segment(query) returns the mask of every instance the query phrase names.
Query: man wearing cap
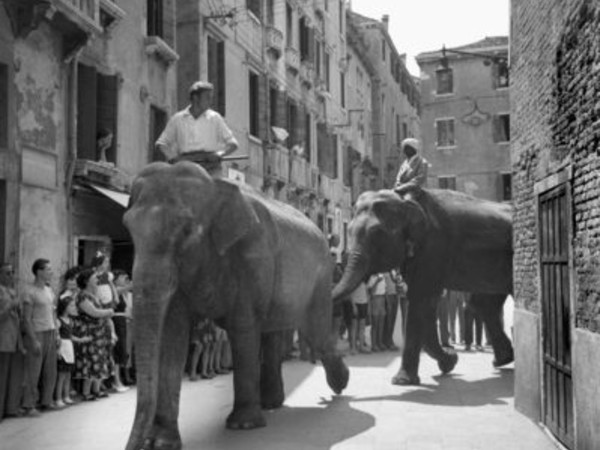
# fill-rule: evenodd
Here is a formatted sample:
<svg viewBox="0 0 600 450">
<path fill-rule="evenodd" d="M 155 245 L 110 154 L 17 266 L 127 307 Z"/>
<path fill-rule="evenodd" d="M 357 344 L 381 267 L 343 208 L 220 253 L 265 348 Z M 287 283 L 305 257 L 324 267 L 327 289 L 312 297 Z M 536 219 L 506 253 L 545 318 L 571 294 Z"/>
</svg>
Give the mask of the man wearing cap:
<svg viewBox="0 0 600 450">
<path fill-rule="evenodd" d="M 197 81 L 189 88 L 190 105 L 172 116 L 156 143 L 158 150 L 162 152 L 169 161 L 184 159 L 189 159 L 204 165 L 210 173 L 217 174 L 221 171 L 220 162 L 221 158 L 234 152 L 238 147 L 238 142 L 220 114 L 210 108 L 212 99 L 213 84 L 205 81 Z"/>
<path fill-rule="evenodd" d="M 405 155 L 405 159 L 401 165 L 396 178 L 395 189 L 397 189 L 401 186 L 414 185 L 425 187 L 427 179 L 427 173 L 429 166 L 429 164 L 426 159 L 419 155 L 420 147 L 420 141 L 414 138 L 405 138 L 401 144 L 401 149 Z"/>
</svg>

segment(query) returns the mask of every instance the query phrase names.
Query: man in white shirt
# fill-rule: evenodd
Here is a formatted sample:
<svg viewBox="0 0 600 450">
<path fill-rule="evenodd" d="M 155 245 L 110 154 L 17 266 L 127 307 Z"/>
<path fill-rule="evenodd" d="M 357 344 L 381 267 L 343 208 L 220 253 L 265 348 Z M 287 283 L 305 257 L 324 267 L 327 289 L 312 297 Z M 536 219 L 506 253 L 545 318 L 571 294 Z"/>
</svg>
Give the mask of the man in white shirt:
<svg viewBox="0 0 600 450">
<path fill-rule="evenodd" d="M 238 147 L 238 142 L 220 114 L 210 108 L 212 100 L 213 84 L 203 81 L 193 83 L 189 91 L 190 105 L 172 116 L 156 143 L 158 150 L 164 154 L 169 161 L 184 159 L 192 160 L 201 164 L 211 173 L 216 174 L 220 171 L 220 159 L 234 152 Z"/>
<path fill-rule="evenodd" d="M 395 189 L 407 186 L 416 185 L 423 187 L 426 186 L 429 164 L 426 159 L 419 155 L 420 147 L 420 141 L 414 138 L 405 138 L 401 144 L 401 149 L 405 156 L 404 162 L 402 163 L 398 172 L 395 184 Z"/>
</svg>

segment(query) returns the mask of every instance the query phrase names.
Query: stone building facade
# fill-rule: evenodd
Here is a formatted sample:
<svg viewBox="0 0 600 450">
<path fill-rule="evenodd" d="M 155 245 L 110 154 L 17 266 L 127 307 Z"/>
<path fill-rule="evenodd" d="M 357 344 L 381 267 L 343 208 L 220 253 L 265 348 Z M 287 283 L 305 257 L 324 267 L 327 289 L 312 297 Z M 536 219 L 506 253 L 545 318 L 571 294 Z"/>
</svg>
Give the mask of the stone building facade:
<svg viewBox="0 0 600 450">
<path fill-rule="evenodd" d="M 399 53 L 388 32 L 390 16 L 384 15 L 380 21 L 352 12 L 351 18 L 357 31 L 366 43 L 368 50 L 367 54 L 375 70 L 375 74 L 372 79 L 372 162 L 377 171 L 377 181 L 376 188 L 392 188 L 402 157 L 400 150 L 400 142 L 407 137 L 420 136 L 421 131 L 420 106 L 421 100 L 418 86 L 408 71 L 405 64 L 405 55 Z"/>
<path fill-rule="evenodd" d="M 600 42 L 597 35 L 600 24 L 600 5 L 594 0 L 538 0 L 530 1 L 512 0 L 511 5 L 511 42 L 510 46 L 512 134 L 511 152 L 515 206 L 514 235 L 514 271 L 516 364 L 515 405 L 520 411 L 545 425 L 568 449 L 596 449 L 600 444 L 600 395 L 597 378 L 600 371 L 600 210 L 599 195 L 600 141 L 598 95 L 600 83 Z"/>
<path fill-rule="evenodd" d="M 441 51 L 421 53 L 416 58 L 421 70 L 422 127 L 423 153 L 431 165 L 428 175 L 428 187 L 456 189 L 478 197 L 499 201 L 511 200 L 509 81 L 507 61 L 508 55 L 508 37 L 489 37 L 480 41 L 448 50 L 444 59 Z M 482 56 L 475 56 L 470 54 L 491 55 L 497 59 L 493 61 Z"/>
<path fill-rule="evenodd" d="M 58 274 L 69 266 L 88 262 L 97 249 L 106 249 L 113 253 L 114 266 L 128 268 L 132 258 L 132 247 L 121 220 L 127 200 L 127 191 L 131 176 L 151 159 L 154 110 L 170 110 L 175 103 L 175 73 L 173 63 L 178 59 L 174 49 L 174 1 L 148 2 L 140 0 L 116 3 L 110 0 L 88 0 L 81 2 L 62 0 L 5 0 L 0 3 L 0 204 L 3 216 L 0 227 L 0 257 L 16 265 L 21 283 L 31 279 L 30 267 L 36 258 L 49 258 Z M 99 163 L 95 136 L 102 129 L 110 130 L 115 137 L 107 152 L 107 162 Z"/>
</svg>

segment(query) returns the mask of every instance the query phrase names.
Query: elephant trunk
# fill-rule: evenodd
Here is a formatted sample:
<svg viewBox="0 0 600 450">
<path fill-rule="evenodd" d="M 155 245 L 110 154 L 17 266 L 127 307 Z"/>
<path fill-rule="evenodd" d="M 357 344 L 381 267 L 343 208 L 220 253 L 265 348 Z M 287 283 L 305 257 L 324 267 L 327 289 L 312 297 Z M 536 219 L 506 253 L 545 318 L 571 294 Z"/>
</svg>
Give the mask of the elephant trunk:
<svg viewBox="0 0 600 450">
<path fill-rule="evenodd" d="M 341 280 L 339 282 L 334 288 L 332 295 L 334 302 L 339 301 L 354 291 L 369 272 L 369 263 L 361 248 L 354 248 L 351 252 Z"/>
<path fill-rule="evenodd" d="M 169 303 L 175 291 L 174 275 L 174 266 L 168 262 L 159 262 L 154 258 L 149 258 L 152 263 L 139 263 L 138 260 L 144 261 L 149 259 L 137 256 L 133 271 L 134 287 L 133 293 L 134 339 L 136 358 L 137 402 L 134 423 L 129 438 L 126 450 L 136 450 L 143 448 L 144 442 L 148 437 L 157 408 L 160 366 L 161 340 L 164 320 Z"/>
</svg>

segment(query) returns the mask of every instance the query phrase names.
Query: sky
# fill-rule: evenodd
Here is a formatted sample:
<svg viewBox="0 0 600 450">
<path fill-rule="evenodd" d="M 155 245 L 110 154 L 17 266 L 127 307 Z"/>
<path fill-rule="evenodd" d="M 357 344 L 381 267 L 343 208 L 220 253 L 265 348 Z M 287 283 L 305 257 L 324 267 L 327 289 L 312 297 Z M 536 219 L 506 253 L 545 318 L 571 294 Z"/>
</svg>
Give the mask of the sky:
<svg viewBox="0 0 600 450">
<path fill-rule="evenodd" d="M 509 35 L 509 0 L 351 0 L 352 11 L 380 21 L 384 13 L 390 16 L 389 33 L 399 53 L 407 53 L 407 67 L 413 75 L 419 75 L 419 69 L 413 57 L 422 52 L 440 50 L 444 44 L 447 48 L 471 43 L 489 36 Z"/>
</svg>

